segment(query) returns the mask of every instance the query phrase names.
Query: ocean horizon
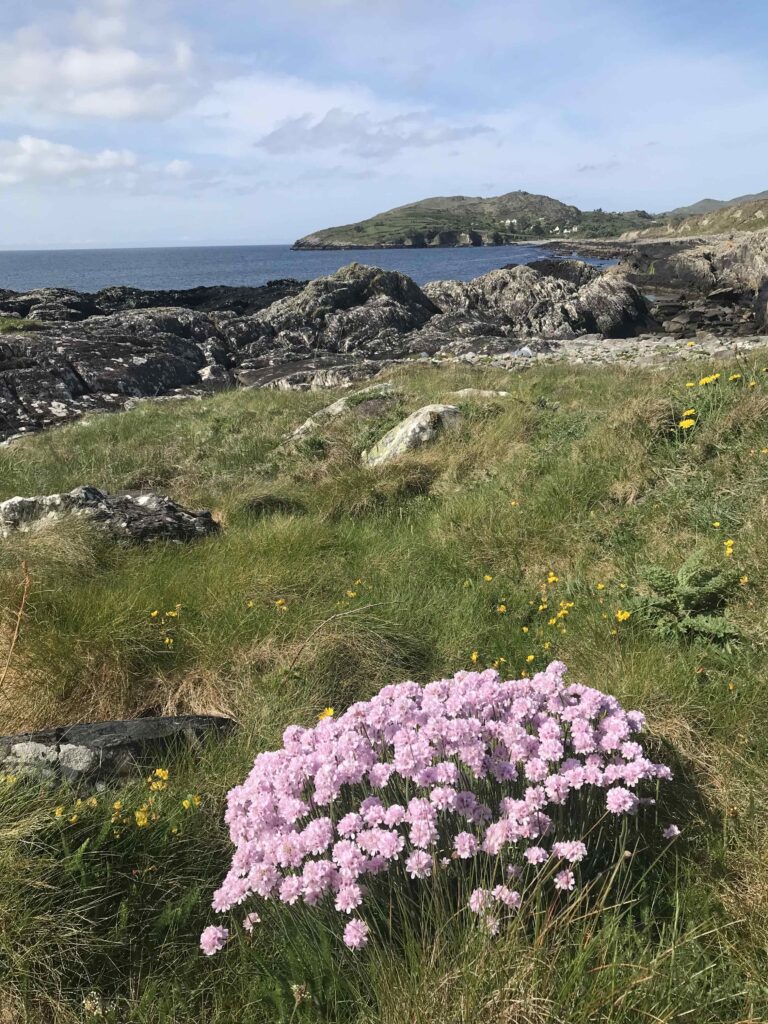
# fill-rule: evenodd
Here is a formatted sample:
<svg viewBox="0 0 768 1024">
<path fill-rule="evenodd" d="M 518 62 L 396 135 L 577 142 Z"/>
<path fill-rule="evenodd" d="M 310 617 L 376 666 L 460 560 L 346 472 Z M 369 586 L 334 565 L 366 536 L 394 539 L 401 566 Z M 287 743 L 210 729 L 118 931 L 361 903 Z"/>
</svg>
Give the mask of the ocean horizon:
<svg viewBox="0 0 768 1024">
<path fill-rule="evenodd" d="M 30 250 L 0 250 L 0 289 L 23 292 L 41 288 L 66 288 L 89 292 L 120 285 L 153 290 L 177 290 L 211 285 L 255 286 L 281 278 L 309 280 L 328 275 L 353 262 L 403 272 L 420 284 L 443 279 L 468 280 L 509 264 L 525 264 L 552 254 L 546 246 L 523 243 L 509 246 L 432 249 L 330 250 L 293 250 L 290 245 L 252 245 Z M 588 259 L 594 266 L 605 266 L 615 261 L 600 259 Z"/>
</svg>

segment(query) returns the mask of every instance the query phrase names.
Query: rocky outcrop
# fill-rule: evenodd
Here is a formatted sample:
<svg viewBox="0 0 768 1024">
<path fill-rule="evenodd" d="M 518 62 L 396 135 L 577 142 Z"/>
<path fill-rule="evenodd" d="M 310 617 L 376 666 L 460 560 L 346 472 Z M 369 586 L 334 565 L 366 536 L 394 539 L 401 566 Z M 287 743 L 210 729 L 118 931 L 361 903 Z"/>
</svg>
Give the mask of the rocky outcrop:
<svg viewBox="0 0 768 1024">
<path fill-rule="evenodd" d="M 434 440 L 442 432 L 457 426 L 460 418 L 460 410 L 454 406 L 434 404 L 423 407 L 412 414 L 382 437 L 370 450 L 362 454 L 362 462 L 369 467 L 375 467 L 391 461 Z"/>
<path fill-rule="evenodd" d="M 59 780 L 97 784 L 110 775 L 123 775 L 153 766 L 181 748 L 198 747 L 208 738 L 225 735 L 233 731 L 235 726 L 232 720 L 218 716 L 192 715 L 108 721 L 73 725 L 34 732 L 0 737 L 0 772 L 21 778 Z"/>
<path fill-rule="evenodd" d="M 305 283 L 294 279 L 278 279 L 256 287 L 213 286 L 179 290 L 146 290 L 123 286 L 110 287 L 95 293 L 81 293 L 71 289 L 45 288 L 23 293 L 0 289 L 0 315 L 24 318 L 51 323 L 76 322 L 95 316 L 105 316 L 120 312 L 156 308 L 182 308 L 204 312 L 230 311 L 238 315 L 252 314 L 285 297 L 297 294 L 305 287 Z"/>
<path fill-rule="evenodd" d="M 167 497 L 152 493 L 140 495 L 108 495 L 94 487 L 82 486 L 70 492 L 31 497 L 16 497 L 0 502 L 0 538 L 6 538 L 18 531 L 27 531 L 43 523 L 56 521 L 67 515 L 82 517 L 117 541 L 124 543 L 144 543 L 154 541 L 186 542 L 217 532 L 219 527 L 208 511 L 191 511 L 177 504 Z"/>
<path fill-rule="evenodd" d="M 405 275 L 352 263 L 333 275 L 310 282 L 298 295 L 279 301 L 260 313 L 239 319 L 228 334 L 250 355 L 259 355 L 275 349 L 289 353 L 304 352 L 308 354 L 317 349 L 340 353 L 360 353 L 372 357 L 400 355 L 408 350 L 402 339 L 406 334 L 424 325 L 438 310 L 417 285 Z"/>
<path fill-rule="evenodd" d="M 579 283 L 549 273 L 543 274 L 524 265 L 495 270 L 470 282 L 453 281 L 435 282 L 425 286 L 424 291 L 443 312 L 464 314 L 492 321 L 503 333 L 520 338 L 542 337 L 551 338 L 569 338 L 598 331 L 609 337 L 627 337 L 649 327 L 652 322 L 647 304 L 635 287 L 620 276 L 608 277 L 586 271 L 579 271 Z"/>
</svg>

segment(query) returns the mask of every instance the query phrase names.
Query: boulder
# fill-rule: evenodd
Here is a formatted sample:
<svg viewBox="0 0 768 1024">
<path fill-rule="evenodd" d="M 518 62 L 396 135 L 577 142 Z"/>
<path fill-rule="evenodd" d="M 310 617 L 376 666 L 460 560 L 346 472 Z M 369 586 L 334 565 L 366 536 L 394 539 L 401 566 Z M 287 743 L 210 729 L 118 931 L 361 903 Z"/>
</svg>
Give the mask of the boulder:
<svg viewBox="0 0 768 1024">
<path fill-rule="evenodd" d="M 233 731 L 235 726 L 232 720 L 219 716 L 192 715 L 108 721 L 73 725 L 22 734 L 0 737 L 0 771 L 22 777 L 95 783 L 112 774 L 124 774 L 155 765 L 178 747 L 197 747 L 209 737 L 225 735 Z"/>
<path fill-rule="evenodd" d="M 177 504 L 167 497 L 152 493 L 137 495 L 128 494 L 108 495 L 94 487 L 82 486 L 70 492 L 31 497 L 16 497 L 0 502 L 0 538 L 6 539 L 14 532 L 27 531 L 44 522 L 56 521 L 67 515 L 79 516 L 87 520 L 116 540 L 123 543 L 141 543 L 155 541 L 186 542 L 219 531 L 219 526 L 208 511 L 191 511 Z"/>
<path fill-rule="evenodd" d="M 443 431 L 457 426 L 460 418 L 460 410 L 454 406 L 434 404 L 423 407 L 412 414 L 382 437 L 370 450 L 362 454 L 362 462 L 369 467 L 379 466 L 432 441 Z"/>
</svg>

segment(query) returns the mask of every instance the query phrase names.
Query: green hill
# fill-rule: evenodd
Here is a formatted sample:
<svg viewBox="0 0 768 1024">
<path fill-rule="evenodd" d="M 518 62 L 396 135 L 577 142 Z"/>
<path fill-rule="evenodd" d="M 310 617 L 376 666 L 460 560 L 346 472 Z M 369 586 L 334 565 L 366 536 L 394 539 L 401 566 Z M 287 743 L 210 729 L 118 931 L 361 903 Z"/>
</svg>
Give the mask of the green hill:
<svg viewBox="0 0 768 1024">
<path fill-rule="evenodd" d="M 678 216 L 666 215 L 665 221 L 658 221 L 646 228 L 629 232 L 627 237 L 664 236 L 695 236 L 759 230 L 768 227 L 768 193 L 763 193 L 761 197 L 746 201 L 732 202 L 722 205 L 716 209 L 694 215 Z"/>
<path fill-rule="evenodd" d="M 547 196 L 517 190 L 498 197 L 434 197 L 386 211 L 361 222 L 320 230 L 297 240 L 294 249 L 347 248 L 450 247 L 455 246 L 500 245 L 515 241 L 556 236 L 615 237 L 623 232 L 647 228 L 653 221 L 653 216 L 643 211 L 615 213 L 598 210 L 585 212 Z"/>
<path fill-rule="evenodd" d="M 709 214 L 727 208 L 742 205 L 758 200 L 768 201 L 768 190 L 759 193 L 742 195 L 729 200 L 719 200 L 706 198 L 688 206 L 678 207 L 660 216 L 670 219 L 687 218 L 694 216 Z"/>
</svg>

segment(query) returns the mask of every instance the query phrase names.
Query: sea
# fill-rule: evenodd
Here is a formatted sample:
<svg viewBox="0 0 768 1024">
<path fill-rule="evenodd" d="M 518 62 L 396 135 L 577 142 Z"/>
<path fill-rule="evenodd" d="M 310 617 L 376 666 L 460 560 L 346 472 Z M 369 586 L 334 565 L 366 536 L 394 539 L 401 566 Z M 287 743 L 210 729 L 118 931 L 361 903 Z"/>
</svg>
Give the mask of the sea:
<svg viewBox="0 0 768 1024">
<path fill-rule="evenodd" d="M 183 289 L 208 285 L 255 286 L 280 278 L 309 280 L 328 275 L 353 261 L 407 274 L 419 284 L 446 279 L 468 280 L 509 264 L 524 264 L 553 254 L 543 246 L 520 244 L 511 246 L 431 249 L 354 250 L 336 251 L 292 251 L 289 245 L 260 245 L 19 251 L 0 251 L 0 288 L 22 292 L 45 287 L 64 287 L 93 293 L 104 287 L 124 285 L 145 289 Z M 589 259 L 590 264 L 600 267 L 612 264 L 613 260 Z"/>
</svg>

